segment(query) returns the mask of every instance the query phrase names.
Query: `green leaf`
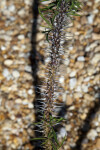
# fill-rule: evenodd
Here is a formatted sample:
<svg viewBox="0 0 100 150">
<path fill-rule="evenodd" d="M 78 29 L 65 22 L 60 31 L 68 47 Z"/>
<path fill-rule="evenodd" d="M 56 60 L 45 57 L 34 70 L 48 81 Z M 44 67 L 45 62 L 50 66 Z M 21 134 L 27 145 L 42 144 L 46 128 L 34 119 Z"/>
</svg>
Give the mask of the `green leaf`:
<svg viewBox="0 0 100 150">
<path fill-rule="evenodd" d="M 48 0 L 42 0 L 39 2 L 50 1 Z"/>
<path fill-rule="evenodd" d="M 62 141 L 59 148 L 62 147 L 63 144 L 66 138 L 66 136 L 65 136 Z"/>
<path fill-rule="evenodd" d="M 54 139 L 58 146 L 60 146 L 59 142 L 58 142 L 56 133 L 52 127 L 52 132 Z"/>
<path fill-rule="evenodd" d="M 57 150 L 54 144 L 52 142 L 53 150 Z"/>
<path fill-rule="evenodd" d="M 30 140 L 45 140 L 47 138 L 43 137 L 38 137 L 40 138 L 33 138 Z"/>
<path fill-rule="evenodd" d="M 40 16 L 42 17 L 49 26 L 51 29 L 52 27 L 50 23 L 44 16 L 40 9 L 39 10 Z"/>
</svg>

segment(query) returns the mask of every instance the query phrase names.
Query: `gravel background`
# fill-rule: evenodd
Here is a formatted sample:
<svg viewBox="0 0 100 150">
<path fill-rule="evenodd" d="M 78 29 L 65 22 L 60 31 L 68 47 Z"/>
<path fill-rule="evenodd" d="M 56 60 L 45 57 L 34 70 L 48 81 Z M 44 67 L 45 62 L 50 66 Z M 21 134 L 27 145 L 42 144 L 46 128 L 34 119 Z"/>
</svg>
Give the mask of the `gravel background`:
<svg viewBox="0 0 100 150">
<path fill-rule="evenodd" d="M 29 150 L 34 149 L 34 145 L 30 144 L 30 137 L 34 136 L 34 133 L 30 125 L 35 119 L 34 101 L 36 96 L 35 91 L 35 87 L 45 76 L 45 70 L 46 66 L 44 62 L 48 63 L 48 59 L 44 49 L 47 45 L 45 39 L 44 34 L 41 33 L 42 28 L 40 25 L 44 23 L 40 16 L 36 16 L 38 15 L 36 7 L 38 1 L 26 0 L 0 0 L 0 150 L 14 150 L 18 149 Z M 65 53 L 63 62 L 60 66 L 60 75 L 59 82 L 60 86 L 63 90 L 63 95 L 58 98 L 62 99 L 65 104 L 63 109 L 64 115 L 67 120 L 66 124 L 60 129 L 58 137 L 61 138 L 66 135 L 67 139 L 64 144 L 63 149 L 66 150 L 100 150 L 100 0 L 83 0 L 83 9 L 80 14 L 81 16 L 76 17 L 72 28 L 65 30 L 67 31 L 66 35 L 74 34 L 73 43 L 65 41 L 64 44 L 64 48 L 67 53 Z"/>
</svg>

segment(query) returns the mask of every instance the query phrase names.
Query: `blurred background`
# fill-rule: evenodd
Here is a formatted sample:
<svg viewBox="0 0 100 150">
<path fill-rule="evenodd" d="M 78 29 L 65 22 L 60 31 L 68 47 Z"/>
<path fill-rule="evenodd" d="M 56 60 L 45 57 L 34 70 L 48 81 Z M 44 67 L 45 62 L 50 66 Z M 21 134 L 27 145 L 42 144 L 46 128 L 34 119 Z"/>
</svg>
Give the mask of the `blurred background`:
<svg viewBox="0 0 100 150">
<path fill-rule="evenodd" d="M 38 13 L 38 6 L 42 7 L 39 0 L 0 0 L 0 150 L 32 150 L 36 148 L 33 142 L 31 142 L 31 138 L 35 136 L 32 124 L 37 119 L 35 114 L 36 110 L 35 105 L 36 98 L 40 96 L 36 93 L 36 86 L 40 84 L 45 77 L 45 73 L 46 63 L 48 63 L 48 58 L 44 50 L 48 45 L 45 39 L 45 35 L 41 33 L 42 27 L 40 26 L 45 24 L 42 19 Z M 100 0 L 82 0 L 82 10 L 80 13 L 81 16 L 74 17 L 74 21 L 71 28 L 66 29 L 66 36 L 74 34 L 73 38 L 64 41 L 64 46 L 65 52 L 64 59 L 60 67 L 60 71 L 59 86 L 63 89 L 63 93 L 61 97 L 58 98 L 64 102 L 65 106 L 61 112 L 67 121 L 64 125 L 59 131 L 58 137 L 59 139 L 66 135 L 67 139 L 64 144 L 63 147 L 64 150 L 100 150 Z"/>
</svg>

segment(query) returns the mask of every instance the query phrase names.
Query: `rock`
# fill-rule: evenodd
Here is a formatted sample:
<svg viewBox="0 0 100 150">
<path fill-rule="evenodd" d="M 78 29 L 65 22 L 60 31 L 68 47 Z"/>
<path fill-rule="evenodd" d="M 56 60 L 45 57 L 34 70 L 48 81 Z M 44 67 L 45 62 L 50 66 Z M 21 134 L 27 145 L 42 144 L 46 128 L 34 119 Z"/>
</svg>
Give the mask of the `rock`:
<svg viewBox="0 0 100 150">
<path fill-rule="evenodd" d="M 69 95 L 67 95 L 66 98 L 66 103 L 67 105 L 71 105 L 73 102 L 73 98 Z"/>
<path fill-rule="evenodd" d="M 19 78 L 20 74 L 17 70 L 14 70 L 12 73 L 13 77 L 15 78 Z"/>
<path fill-rule="evenodd" d="M 66 124 L 66 131 L 70 131 L 72 127 L 69 123 L 67 126 Z"/>
<path fill-rule="evenodd" d="M 64 76 L 61 76 L 59 79 L 59 83 L 63 84 L 64 82 Z"/>
<path fill-rule="evenodd" d="M 14 62 L 10 59 L 8 59 L 4 61 L 4 65 L 6 65 L 8 67 L 12 65 L 13 63 Z"/>
<path fill-rule="evenodd" d="M 19 50 L 19 47 L 15 45 L 11 47 L 13 48 L 12 49 L 16 51 L 17 50 Z"/>
<path fill-rule="evenodd" d="M 33 81 L 33 78 L 31 74 L 30 76 L 30 74 L 25 72 L 23 75 L 23 76 L 26 80 L 30 80 Z"/>
<path fill-rule="evenodd" d="M 100 123 L 100 113 L 98 116 L 98 120 Z"/>
<path fill-rule="evenodd" d="M 29 89 L 28 92 L 29 95 L 32 95 L 33 94 L 33 90 L 31 89 Z"/>
<path fill-rule="evenodd" d="M 77 59 L 77 61 L 81 61 L 81 62 L 85 61 L 85 60 L 84 56 L 79 56 Z"/>
<path fill-rule="evenodd" d="M 96 131 L 99 133 L 100 133 L 100 127 L 97 127 Z"/>
<path fill-rule="evenodd" d="M 69 76 L 72 77 L 74 77 L 76 75 L 76 71 L 72 71 Z"/>
<path fill-rule="evenodd" d="M 86 77 L 84 80 L 84 82 L 88 82 L 90 79 L 90 77 Z"/>
<path fill-rule="evenodd" d="M 71 88 L 72 90 L 75 86 L 77 81 L 76 78 L 71 78 L 69 81 L 70 90 Z"/>
<path fill-rule="evenodd" d="M 83 83 L 82 87 L 82 91 L 86 93 L 88 92 L 88 85 L 84 85 Z"/>
<path fill-rule="evenodd" d="M 22 34 L 20 35 L 18 35 L 18 39 L 21 40 L 22 40 L 26 37 Z"/>
<path fill-rule="evenodd" d="M 100 40 L 100 34 L 92 33 L 92 39 L 95 40 Z"/>
<path fill-rule="evenodd" d="M 100 138 L 98 138 L 96 142 L 96 148 L 99 150 L 100 146 Z"/>
<path fill-rule="evenodd" d="M 100 52 L 100 46 L 98 46 L 95 48 L 95 52 Z"/>
<path fill-rule="evenodd" d="M 23 105 L 27 105 L 29 103 L 27 99 L 26 99 L 22 101 Z"/>
<path fill-rule="evenodd" d="M 4 79 L 4 77 L 1 73 L 0 76 L 0 81 Z"/>
<path fill-rule="evenodd" d="M 82 95 L 81 93 L 74 93 L 74 98 L 76 99 L 78 99 L 83 96 Z"/>
<path fill-rule="evenodd" d="M 81 86 L 77 86 L 75 89 L 76 92 L 81 92 L 82 91 L 82 87 Z"/>
<path fill-rule="evenodd" d="M 84 62 L 79 62 L 78 60 L 75 64 L 75 68 L 79 69 L 83 69 L 84 65 Z"/>
<path fill-rule="evenodd" d="M 18 84 L 14 84 L 8 88 L 10 89 L 8 90 L 13 91 L 17 91 L 18 90 L 17 85 Z"/>
<path fill-rule="evenodd" d="M 1 50 L 3 51 L 7 49 L 6 48 L 5 46 L 1 46 Z"/>
<path fill-rule="evenodd" d="M 60 137 L 64 137 L 67 136 L 67 133 L 64 127 L 60 129 Z"/>
<path fill-rule="evenodd" d="M 25 66 L 25 71 L 27 72 L 31 72 L 32 71 L 31 66 L 27 66 L 29 65 Z"/>
<path fill-rule="evenodd" d="M 26 5 L 28 5 L 32 6 L 32 1 L 26 0 L 24 1 Z"/>
<path fill-rule="evenodd" d="M 87 17 L 88 21 L 89 24 L 93 24 L 94 16 L 92 13 L 91 15 L 90 15 Z"/>
<path fill-rule="evenodd" d="M 74 110 L 75 108 L 75 106 L 71 106 L 70 108 L 69 106 L 69 110 Z"/>
<path fill-rule="evenodd" d="M 96 130 L 95 129 L 91 129 L 87 135 L 87 138 L 90 140 L 95 140 L 95 139 L 98 135 Z"/>
<path fill-rule="evenodd" d="M 95 54 L 91 60 L 91 64 L 97 64 L 100 60 L 100 53 L 96 53 L 98 54 Z"/>
<path fill-rule="evenodd" d="M 42 33 L 37 33 L 36 38 L 36 40 L 37 42 L 42 40 L 43 39 L 45 35 Z"/>
<path fill-rule="evenodd" d="M 80 115 L 80 118 L 83 120 L 85 120 L 87 116 L 85 113 L 84 113 Z"/>
<path fill-rule="evenodd" d="M 34 107 L 32 103 L 29 103 L 28 106 L 28 108 L 32 109 Z"/>
<path fill-rule="evenodd" d="M 5 114 L 1 112 L 0 115 L 0 120 L 1 124 L 3 120 L 4 121 L 6 118 L 5 119 Z"/>
<path fill-rule="evenodd" d="M 4 69 L 2 75 L 3 73 L 3 76 L 7 78 L 8 77 L 10 73 L 8 69 L 4 68 L 6 69 Z"/>
<path fill-rule="evenodd" d="M 8 8 L 9 11 L 11 12 L 15 12 L 15 5 L 10 5 Z"/>
<path fill-rule="evenodd" d="M 18 15 L 22 17 L 23 17 L 25 13 L 26 13 L 24 8 L 22 8 L 22 9 L 18 11 Z"/>
<path fill-rule="evenodd" d="M 22 102 L 22 100 L 20 99 L 16 99 L 15 102 L 17 104 L 21 104 Z"/>
<path fill-rule="evenodd" d="M 92 76 L 96 71 L 94 67 L 95 66 L 88 66 L 87 70 L 87 74 L 90 76 Z"/>
<path fill-rule="evenodd" d="M 94 99 L 94 97 L 89 94 L 85 94 L 84 97 L 85 100 L 89 102 L 89 101 L 93 101 Z"/>
</svg>

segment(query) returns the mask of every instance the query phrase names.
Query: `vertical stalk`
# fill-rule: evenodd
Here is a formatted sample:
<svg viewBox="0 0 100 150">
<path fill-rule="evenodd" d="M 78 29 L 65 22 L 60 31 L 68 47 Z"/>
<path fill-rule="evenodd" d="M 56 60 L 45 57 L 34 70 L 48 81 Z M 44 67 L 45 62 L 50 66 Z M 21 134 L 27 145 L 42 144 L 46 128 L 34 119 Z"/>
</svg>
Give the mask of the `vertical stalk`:
<svg viewBox="0 0 100 150">
<path fill-rule="evenodd" d="M 47 70 L 46 69 L 47 74 L 46 78 L 47 80 L 45 84 L 46 88 L 46 90 L 44 94 L 44 104 L 43 112 L 42 127 L 44 134 L 44 140 L 45 138 L 44 144 L 44 148 L 47 150 L 57 150 L 62 146 L 58 143 L 56 134 L 54 130 L 54 125 L 56 125 L 57 119 L 55 116 L 55 104 L 54 104 L 56 101 L 56 93 L 58 85 L 58 81 L 59 65 L 61 61 L 61 57 L 62 53 L 61 48 L 62 46 L 61 41 L 62 39 L 64 26 L 66 26 L 68 25 L 69 16 L 72 15 L 77 15 L 77 13 L 75 13 L 79 10 L 80 6 L 80 2 L 79 4 L 78 0 L 54 0 L 56 1 L 52 1 L 49 5 L 49 8 L 48 6 L 43 9 L 39 10 L 41 16 L 46 22 L 49 26 L 50 30 L 48 31 L 44 31 L 46 32 L 48 36 L 48 40 L 51 41 L 50 44 L 50 48 L 49 52 L 50 56 L 50 62 L 48 63 Z M 45 14 L 47 13 L 42 14 L 41 10 L 46 11 L 44 10 L 48 11 L 50 8 L 50 14 L 47 14 L 50 16 L 49 20 L 45 18 Z M 48 0 L 44 0 L 42 1 L 46 1 Z M 66 24 L 67 22 L 67 25 Z"/>
<path fill-rule="evenodd" d="M 62 31 L 64 23 L 64 22 L 66 15 L 65 15 L 67 7 L 65 0 L 62 0 L 61 3 L 61 4 L 58 10 L 59 12 L 55 18 L 53 25 L 52 34 L 50 37 L 51 43 L 50 56 L 50 60 L 51 60 L 48 65 L 48 70 L 47 77 L 48 75 L 47 79 L 48 78 L 46 85 L 45 102 L 45 109 L 44 113 L 45 117 L 44 124 L 44 136 L 47 137 L 48 137 L 49 133 L 51 132 L 50 123 L 50 115 L 53 116 L 55 115 L 54 108 L 54 101 L 56 100 L 55 97 L 55 93 L 57 85 L 57 81 L 56 81 L 58 70 L 59 65 L 61 56 L 60 55 L 60 50 L 61 42 L 60 40 L 62 35 Z M 52 139 L 49 139 L 45 145 L 46 149 L 47 150 L 51 150 L 53 149 L 52 144 Z"/>
</svg>

